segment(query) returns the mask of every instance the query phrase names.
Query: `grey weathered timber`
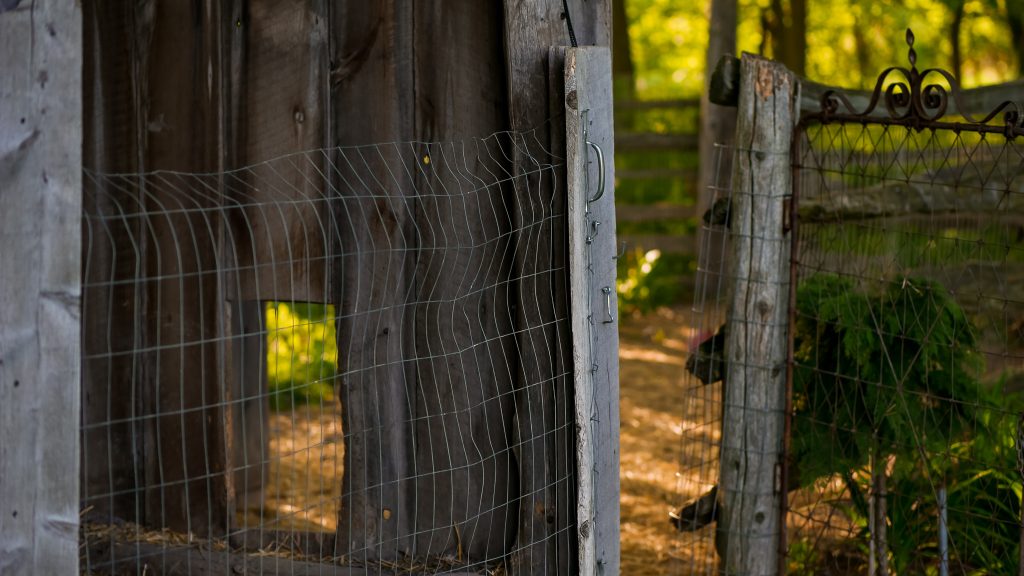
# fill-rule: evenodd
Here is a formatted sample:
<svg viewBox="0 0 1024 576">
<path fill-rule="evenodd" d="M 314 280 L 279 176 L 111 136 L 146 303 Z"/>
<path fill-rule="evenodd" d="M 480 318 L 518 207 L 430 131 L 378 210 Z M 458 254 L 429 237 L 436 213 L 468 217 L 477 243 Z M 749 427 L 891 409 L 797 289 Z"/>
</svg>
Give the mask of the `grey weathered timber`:
<svg viewBox="0 0 1024 576">
<path fill-rule="evenodd" d="M 573 382 L 576 409 L 577 529 L 580 574 L 617 574 L 619 570 L 619 491 L 618 322 L 616 286 L 616 252 L 614 190 L 614 139 L 610 50 L 602 47 L 567 49 L 565 66 L 566 142 L 569 195 L 567 220 L 570 249 L 570 295 L 572 324 Z M 604 163 L 600 162 L 591 143 L 604 153 Z M 598 184 L 603 178 L 606 185 L 602 194 Z"/>
<path fill-rule="evenodd" d="M 1019 102 L 1021 93 L 1024 89 L 1024 79 L 1011 82 L 963 90 L 960 91 L 960 103 L 951 97 L 948 103 L 947 116 L 966 113 L 978 118 L 983 117 L 1005 101 Z M 799 77 L 801 87 L 800 112 L 819 112 L 822 96 L 826 91 L 837 90 L 842 92 L 856 111 L 866 110 L 871 98 L 871 91 L 850 89 L 826 85 Z M 731 56 L 723 56 L 714 73 L 720 77 L 711 95 L 713 101 L 725 106 L 736 106 L 741 87 L 738 78 L 733 78 L 739 66 L 739 59 Z M 881 100 L 869 118 L 883 118 L 889 115 Z M 894 73 L 890 78 L 906 81 L 901 75 Z M 841 106 L 839 112 L 850 112 Z M 938 81 L 939 75 L 933 76 Z"/>
<path fill-rule="evenodd" d="M 251 167 L 236 179 L 232 179 L 226 193 L 228 207 L 234 202 L 250 206 L 230 212 L 237 267 L 243 269 L 228 296 L 245 300 L 274 300 L 328 302 L 330 298 L 328 263 L 333 242 L 325 178 L 326 158 L 318 150 L 327 146 L 326 134 L 328 93 L 328 23 L 323 2 L 312 0 L 250 0 L 244 20 L 236 21 L 226 32 L 239 39 L 232 55 L 241 71 L 237 86 L 239 114 L 235 119 L 235 163 Z M 267 160 L 304 152 L 291 159 L 261 165 Z"/>
<path fill-rule="evenodd" d="M 961 90 L 959 102 L 950 96 L 948 104 L 947 115 L 951 117 L 965 113 L 980 119 L 1004 102 L 1009 101 L 1019 102 L 1024 91 L 1024 79 L 1002 84 Z M 866 110 L 871 98 L 871 92 L 863 90 L 850 90 L 822 84 L 801 78 L 801 110 L 804 112 L 820 110 L 821 97 L 827 90 L 840 90 L 847 98 L 856 111 Z M 884 118 L 889 116 L 883 101 L 880 101 L 870 118 Z M 939 75 L 933 75 L 926 78 L 925 85 L 929 84 L 928 80 L 940 81 Z M 889 78 L 906 81 L 903 76 L 893 73 Z M 838 113 L 848 112 L 841 104 Z"/>
<path fill-rule="evenodd" d="M 343 145 L 404 141 L 369 153 L 346 151 L 333 161 L 339 198 L 335 212 L 340 234 L 338 276 L 340 383 L 346 442 L 345 476 L 337 542 L 340 552 L 359 558 L 392 560 L 405 553 L 420 558 L 452 555 L 470 563 L 501 558 L 515 538 L 517 499 L 514 462 L 510 448 L 513 407 L 512 389 L 519 361 L 510 309 L 511 240 L 510 199 L 499 187 L 481 187 L 512 168 L 495 155 L 497 140 L 472 140 L 507 129 L 507 100 L 503 80 L 501 8 L 484 3 L 386 3 L 332 5 L 332 139 Z M 367 93 L 389 96 L 368 99 Z"/>
<path fill-rule="evenodd" d="M 135 239 L 143 238 L 143 217 L 125 217 L 100 220 L 98 214 L 117 215 L 138 210 L 138 200 L 132 190 L 102 179 L 86 177 L 83 182 L 83 298 L 82 321 L 83 344 L 82 381 L 82 505 L 97 517 L 110 516 L 126 519 L 139 519 L 143 505 L 142 426 L 131 418 L 138 414 L 142 389 L 141 368 L 133 351 L 143 347 L 138 321 L 144 287 L 132 282 L 144 274 Z M 130 20 L 132 14 L 121 2 L 99 1 L 83 3 L 83 168 L 96 173 L 137 173 L 140 163 L 138 140 L 144 132 L 139 125 L 146 123 L 136 114 L 139 91 L 133 88 L 137 67 L 133 65 Z"/>
<path fill-rule="evenodd" d="M 502 80 L 503 64 L 501 7 L 494 2 L 435 1 L 413 3 L 414 131 L 416 141 L 434 143 L 411 145 L 417 201 L 415 216 L 418 244 L 416 275 L 415 344 L 417 383 L 414 434 L 416 441 L 416 558 L 450 556 L 474 563 L 503 557 L 516 534 L 515 464 L 510 449 L 516 352 L 510 301 L 510 207 L 505 188 L 483 185 L 509 166 L 491 159 L 496 140 L 474 140 L 508 129 L 507 96 Z"/>
<path fill-rule="evenodd" d="M 82 204 L 81 156 L 82 136 L 81 82 L 82 60 L 82 7 L 74 2 L 42 1 L 17 3 L 9 10 L 0 12 L 0 152 L 0 260 L 5 268 L 0 280 L 0 570 L 5 575 L 74 574 L 78 572 L 79 481 L 81 208 Z"/>
<path fill-rule="evenodd" d="M 176 186 L 172 176 L 145 176 L 138 201 L 150 214 L 142 244 L 145 277 L 145 310 L 140 319 L 148 352 L 143 355 L 143 415 L 151 417 L 145 420 L 145 521 L 148 525 L 213 536 L 228 530 L 231 486 L 230 411 L 226 409 L 230 386 L 229 318 L 219 264 L 222 220 L 219 216 L 220 194 L 182 194 L 189 188 Z M 222 76 L 224 57 L 219 48 L 223 33 L 221 4 L 206 5 L 145 2 L 137 5 L 132 37 L 137 47 L 135 65 L 145 70 L 134 79 L 140 94 L 136 112 L 146 129 L 139 142 L 142 171 L 165 170 L 204 174 L 224 171 Z"/>
<path fill-rule="evenodd" d="M 411 300 L 415 295 L 415 192 L 404 170 L 388 172 L 386 162 L 416 164 L 411 152 L 396 147 L 383 157 L 356 156 L 351 163 L 336 153 L 332 159 L 334 183 L 339 197 L 333 210 L 339 233 L 333 284 L 338 320 L 339 377 L 336 385 L 341 403 L 345 441 L 344 472 L 337 533 L 337 554 L 345 554 L 357 561 L 396 559 L 403 554 L 412 554 L 416 517 L 413 438 L 410 426 L 416 387 L 415 338 Z M 337 3 L 330 6 L 331 144 L 341 146 L 408 140 L 413 136 L 413 27 L 411 7 L 397 2 Z M 359 188 L 368 174 L 397 175 L 371 184 L 381 199 L 375 202 Z M 367 98 L 368 94 L 388 96 Z"/>
<path fill-rule="evenodd" d="M 233 373 L 231 394 L 232 454 L 234 490 L 233 506 L 234 510 L 259 509 L 264 501 L 264 490 L 269 474 L 269 414 L 267 370 L 267 339 L 265 323 L 264 303 L 257 301 L 244 301 L 236 304 L 230 308 L 231 315 L 232 339 L 231 359 L 233 363 Z"/>
<path fill-rule="evenodd" d="M 795 77 L 779 64 L 744 53 L 741 63 L 741 77 L 733 177 L 734 186 L 728 275 L 735 282 L 728 312 L 729 331 L 726 346 L 728 364 L 725 389 L 720 480 L 719 547 L 723 573 L 756 576 L 776 574 L 779 566 L 779 540 L 781 527 L 780 492 L 777 482 L 783 454 L 787 338 L 789 237 L 783 230 L 784 202 L 791 190 L 790 146 L 799 99 L 799 86 Z"/>
<path fill-rule="evenodd" d="M 572 421 L 572 415 L 556 409 L 551 399 L 569 385 L 563 349 L 555 344 L 569 334 L 565 301 L 552 294 L 554 288 L 565 285 L 550 268 L 553 247 L 563 245 L 566 233 L 564 217 L 544 219 L 542 225 L 525 230 L 515 238 L 515 274 L 522 279 L 515 286 L 516 325 L 520 358 L 529 359 L 521 363 L 518 374 L 514 431 L 520 495 L 516 544 L 508 565 L 512 574 L 540 574 L 571 573 L 576 563 L 574 537 L 576 516 L 569 477 L 558 477 L 553 460 L 571 453 L 571 447 L 555 445 L 570 438 L 553 432 Z M 510 127 L 518 131 L 533 131 L 540 142 L 551 142 L 552 112 L 550 101 L 550 47 L 569 44 L 560 0 L 521 2 L 508 0 L 504 1 L 505 49 Z M 580 44 L 609 46 L 611 36 L 611 0 L 589 1 L 575 0 L 568 2 L 577 38 Z M 556 200 L 553 183 L 536 175 L 517 183 L 513 194 L 516 225 L 537 220 L 538 211 L 559 211 L 564 204 Z M 532 160 L 518 153 L 513 159 L 522 173 Z"/>
<path fill-rule="evenodd" d="M 917 215 L 939 217 L 943 215 L 1005 214 L 1011 218 L 1024 207 L 1024 188 L 1018 179 L 1011 182 L 1009 190 L 983 186 L 980 174 L 984 173 L 986 178 L 1000 170 L 999 166 L 991 166 L 983 171 L 955 170 L 945 177 L 922 174 L 907 181 L 887 181 L 882 184 L 861 188 L 850 188 L 835 192 L 814 188 L 823 183 L 810 179 L 802 185 L 799 209 L 800 222 L 817 222 L 865 219 L 889 216 Z"/>
</svg>

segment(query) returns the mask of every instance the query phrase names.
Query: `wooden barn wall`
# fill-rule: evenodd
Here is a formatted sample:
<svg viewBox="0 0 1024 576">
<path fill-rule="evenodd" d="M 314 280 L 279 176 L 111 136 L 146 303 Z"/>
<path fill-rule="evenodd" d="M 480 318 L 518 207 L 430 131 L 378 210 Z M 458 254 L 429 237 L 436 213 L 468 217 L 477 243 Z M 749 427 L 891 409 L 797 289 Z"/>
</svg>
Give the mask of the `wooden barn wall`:
<svg viewBox="0 0 1024 576">
<path fill-rule="evenodd" d="M 56 0 L 0 1 L 0 142 L 0 298 L 0 575 L 78 574 L 79 396 L 76 384 L 80 377 L 80 252 L 82 110 L 76 99 L 82 88 L 82 8 L 79 3 Z"/>
<path fill-rule="evenodd" d="M 563 62 L 548 47 L 569 44 L 560 1 L 488 3 L 465 0 L 362 2 L 235 0 L 226 3 L 149 1 L 127 4 L 104 1 L 86 3 L 86 45 L 93 47 L 86 67 L 87 167 L 100 172 L 175 170 L 216 173 L 296 152 L 327 148 L 280 169 L 260 168 L 211 178 L 221 197 L 189 201 L 199 208 L 224 207 L 192 216 L 126 219 L 89 244 L 89 303 L 85 328 L 95 356 L 108 356 L 86 365 L 84 414 L 87 423 L 124 422 L 111 427 L 85 427 L 85 494 L 119 492 L 105 504 L 112 514 L 153 524 L 201 532 L 226 528 L 234 486 L 226 473 L 238 431 L 220 406 L 232 397 L 231 315 L 265 299 L 331 301 L 337 304 L 342 401 L 347 470 L 339 516 L 338 552 L 364 558 L 461 554 L 469 561 L 501 558 L 514 549 L 509 567 L 521 574 L 569 573 L 575 561 L 571 385 L 564 220 L 555 219 L 510 236 L 502 233 L 537 219 L 540 207 L 562 211 L 563 176 L 457 198 L 415 199 L 415 191 L 434 185 L 458 191 L 458 176 L 423 169 L 422 157 L 445 156 L 443 146 L 385 150 L 358 169 L 382 174 L 386 165 L 405 167 L 392 179 L 375 179 L 372 202 L 353 186 L 335 146 L 388 142 L 435 142 L 530 128 L 556 152 L 564 150 L 561 84 Z M 610 1 L 569 1 L 580 44 L 610 44 Z M 150 209 L 182 202 L 169 186 L 146 179 L 130 201 Z M 102 286 L 111 279 L 124 279 L 192 271 L 191 280 L 159 280 L 137 288 Z M 310 199 L 287 212 L 237 207 L 253 201 Z M 521 279 L 494 291 L 466 295 L 467 283 L 496 284 L 510 275 Z M 214 272 L 217 264 L 260 269 L 233 277 Z M 483 250 L 465 250 L 474 237 L 503 237 Z M 514 214 L 507 222 L 474 217 L 495 210 Z M 485 176 L 488 169 L 468 157 L 465 173 Z M 460 398 L 458 417 L 437 398 Z M 130 235 L 141 241 L 140 261 L 124 240 Z M 92 201 L 111 202 L 119 192 L 109 190 Z M 109 354 L 147 346 L 147 355 Z M 130 419 L 153 415 L 157 405 L 166 416 L 138 422 Z M 328 191 L 341 196 L 331 207 L 322 199 Z M 514 157 L 505 168 L 523 167 L 526 157 Z M 188 246 L 190 257 L 179 258 L 173 247 Z M 483 458 L 473 446 L 489 447 Z"/>
<path fill-rule="evenodd" d="M 345 469 L 364 472 L 345 475 L 338 542 L 358 558 L 394 558 L 404 553 L 426 556 L 456 555 L 460 549 L 469 561 L 501 558 L 515 538 L 516 472 L 510 448 L 516 341 L 510 336 L 514 321 L 508 312 L 509 286 L 500 282 L 511 272 L 507 235 L 511 222 L 491 219 L 510 210 L 508 191 L 488 190 L 462 194 L 474 179 L 494 180 L 470 145 L 463 160 L 461 147 L 412 144 L 385 150 L 366 166 L 380 174 L 400 174 L 372 191 L 387 199 L 355 198 L 360 192 L 341 183 L 337 218 L 342 234 L 338 336 L 343 378 L 339 384 L 347 439 Z M 348 4 L 334 7 L 332 53 L 333 111 L 337 142 L 342 146 L 379 142 L 441 142 L 491 134 L 508 128 L 502 50 L 501 11 L 488 3 L 448 2 Z M 479 238 L 500 238 L 470 250 Z M 461 161 L 457 175 L 443 163 Z M 498 286 L 474 293 L 469 286 Z M 367 94 L 388 94 L 389 98 L 367 98 Z M 459 411 L 452 411 L 451 399 L 457 399 Z M 473 446 L 487 446 L 483 456 Z"/>
<path fill-rule="evenodd" d="M 144 504 L 136 491 L 143 486 L 140 454 L 143 448 L 138 422 L 131 419 L 141 407 L 141 380 L 141 369 L 135 362 L 133 351 L 141 346 L 141 334 L 135 325 L 143 287 L 130 282 L 144 274 L 131 240 L 140 236 L 143 222 L 137 217 L 128 217 L 105 224 L 88 218 L 83 223 L 83 301 L 82 488 L 85 506 L 91 506 L 94 515 L 132 519 Z M 124 173 L 137 172 L 140 164 L 138 140 L 141 135 L 133 80 L 135 72 L 129 31 L 131 14 L 118 3 L 90 2 L 83 4 L 83 167 L 96 172 Z M 114 214 L 119 206 L 135 207 L 138 199 L 128 190 L 89 177 L 83 178 L 83 211 L 87 214 Z M 97 499 L 101 494 L 114 495 Z"/>
<path fill-rule="evenodd" d="M 575 426 L 568 308 L 567 237 L 565 218 L 549 220 L 530 235 L 517 237 L 516 266 L 521 278 L 516 296 L 520 354 L 532 361 L 522 363 L 518 376 L 516 422 L 521 499 L 517 544 L 511 563 L 514 574 L 576 573 L 576 521 L 573 435 Z M 510 121 L 512 130 L 536 130 L 540 141 L 549 142 L 557 154 L 564 154 L 564 53 L 557 51 L 549 52 L 551 46 L 569 45 L 562 2 L 550 0 L 539 2 L 504 1 L 504 9 Z M 579 45 L 611 46 L 611 2 L 607 0 L 577 0 L 567 2 Z M 527 211 L 549 206 L 556 191 L 560 194 L 557 211 L 566 214 L 565 188 L 554 189 L 552 182 L 533 176 L 515 190 L 518 221 L 528 221 L 535 216 Z M 558 271 L 551 271 L 549 262 L 557 265 Z M 516 158 L 516 162 L 529 162 L 529 158 Z M 564 187 L 564 175 L 557 180 Z"/>
<path fill-rule="evenodd" d="M 183 193 L 195 182 L 171 174 L 92 182 L 87 213 L 132 214 L 161 211 L 160 215 L 94 220 L 89 225 L 94 243 L 84 242 L 87 271 L 86 349 L 85 406 L 85 495 L 110 494 L 96 510 L 124 518 L 201 534 L 220 533 L 226 528 L 229 498 L 227 417 L 223 409 L 229 377 L 226 318 L 218 253 L 223 224 L 214 209 L 221 203 L 217 197 Z M 85 45 L 92 48 L 86 71 L 86 169 L 99 172 L 168 170 L 212 174 L 224 169 L 220 4 L 149 2 L 134 3 L 96 2 L 86 6 Z M 110 279 L 136 279 L 135 285 L 111 285 Z"/>
</svg>

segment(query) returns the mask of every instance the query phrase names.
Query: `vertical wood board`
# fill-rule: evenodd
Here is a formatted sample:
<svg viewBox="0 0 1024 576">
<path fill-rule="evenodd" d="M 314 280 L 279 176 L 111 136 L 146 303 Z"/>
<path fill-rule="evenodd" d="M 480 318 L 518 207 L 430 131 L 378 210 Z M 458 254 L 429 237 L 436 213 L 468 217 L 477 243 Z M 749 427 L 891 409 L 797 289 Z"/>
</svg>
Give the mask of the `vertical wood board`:
<svg viewBox="0 0 1024 576">
<path fill-rule="evenodd" d="M 729 574 L 776 574 L 779 567 L 779 539 L 781 530 L 780 489 L 777 485 L 783 454 L 790 246 L 789 234 L 783 231 L 784 202 L 791 194 L 790 146 L 799 103 L 799 83 L 782 65 L 745 53 L 742 58 L 733 182 L 729 275 L 734 283 L 727 320 L 729 327 L 725 348 L 728 365 L 724 389 L 724 406 L 720 484 L 721 511 L 718 522 L 723 568 Z"/>
<path fill-rule="evenodd" d="M 337 191 L 333 212 L 339 233 L 332 283 L 336 301 L 339 365 L 337 385 L 345 436 L 344 473 L 335 552 L 359 561 L 394 560 L 412 553 L 416 518 L 413 439 L 410 426 L 416 382 L 415 343 L 410 298 L 414 291 L 415 253 L 413 188 L 405 170 L 396 170 L 397 177 L 376 182 L 366 178 L 371 174 L 389 174 L 387 164 L 416 166 L 413 151 L 397 145 L 380 156 L 352 154 L 340 149 L 333 152 L 332 184 Z M 413 133 L 412 9 L 397 2 L 351 3 L 332 4 L 330 16 L 331 143 L 340 146 L 411 140 Z M 368 94 L 387 96 L 367 98 Z"/>
<path fill-rule="evenodd" d="M 611 56 L 608 48 L 589 48 L 567 49 L 565 67 L 566 136 L 569 197 L 570 280 L 576 416 L 577 502 L 580 574 L 614 574 L 619 572 L 619 484 L 618 329 L 614 192 L 614 141 L 612 95 Z M 595 200 L 602 170 L 605 184 L 603 195 Z M 597 152 L 587 141 L 599 147 L 605 157 L 603 167 L 598 161 Z"/>
<path fill-rule="evenodd" d="M 523 278 L 516 283 L 516 325 L 522 362 L 516 399 L 516 422 L 514 427 L 521 494 L 517 543 L 509 563 L 512 574 L 558 574 L 575 572 L 577 561 L 575 536 L 576 517 L 573 478 L 556 475 L 561 465 L 555 462 L 571 451 L 570 438 L 557 432 L 571 425 L 574 416 L 553 401 L 570 388 L 568 348 L 560 343 L 569 333 L 567 302 L 552 295 L 552 289 L 566 284 L 550 268 L 556 260 L 554 246 L 563 247 L 567 234 L 562 193 L 557 184 L 534 176 L 517 186 L 514 193 L 517 227 L 542 216 L 544 224 L 515 236 L 516 275 Z M 530 132 L 541 142 L 553 142 L 549 132 L 562 129 L 561 110 L 552 106 L 549 79 L 560 71 L 549 71 L 550 47 L 570 44 L 561 1 L 518 2 L 505 0 L 505 47 L 511 129 Z M 611 0 L 569 0 L 568 5 L 579 44 L 609 46 L 611 41 Z M 531 159 L 520 154 L 513 158 L 517 173 L 527 172 Z M 558 217 L 547 211 L 556 209 L 564 211 Z"/>
<path fill-rule="evenodd" d="M 6 270 L 0 277 L 0 523 L 0 574 L 78 574 L 79 480 L 81 207 L 82 91 L 82 12 L 79 3 L 47 1 L 6 3 L 0 13 L 0 113 L 0 259 Z"/>
</svg>

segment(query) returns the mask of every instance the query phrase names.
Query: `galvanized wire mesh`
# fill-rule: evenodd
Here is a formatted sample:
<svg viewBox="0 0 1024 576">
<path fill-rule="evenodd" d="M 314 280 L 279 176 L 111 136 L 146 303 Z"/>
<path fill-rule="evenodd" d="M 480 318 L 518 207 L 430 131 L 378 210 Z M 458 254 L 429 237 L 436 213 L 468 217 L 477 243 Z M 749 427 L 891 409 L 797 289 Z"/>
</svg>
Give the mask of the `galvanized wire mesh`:
<svg viewBox="0 0 1024 576">
<path fill-rule="evenodd" d="M 87 573 L 332 573 L 328 565 L 360 567 L 367 573 L 497 572 L 533 547 L 554 548 L 566 567 L 575 559 L 573 413 L 566 294 L 553 288 L 564 284 L 565 240 L 551 231 L 565 228 L 564 163 L 531 133 L 501 133 L 482 139 L 437 143 L 408 142 L 302 152 L 224 173 L 85 174 L 83 315 L 82 564 Z M 544 405 L 524 402 L 528 390 L 541 390 Z M 548 367 L 543 381 L 530 381 L 538 366 Z M 536 534 L 536 513 L 548 528 Z"/>
<path fill-rule="evenodd" d="M 1018 462 L 1018 423 L 1024 404 L 1021 394 L 1024 371 L 1024 226 L 1024 153 L 1019 142 L 998 134 L 959 130 L 864 123 L 835 123 L 799 130 L 795 173 L 800 199 L 795 322 L 789 327 L 794 341 L 790 470 L 792 481 L 788 515 L 788 570 L 800 574 L 1017 574 L 1021 549 L 1021 472 Z"/>
<path fill-rule="evenodd" d="M 718 490 L 723 402 L 723 379 L 725 374 L 723 326 L 725 322 L 732 279 L 727 271 L 728 257 L 727 226 L 732 195 L 732 165 L 736 151 L 731 145 L 715 144 L 714 179 L 711 192 L 712 206 L 703 220 L 700 232 L 700 250 L 692 316 L 693 333 L 688 344 L 686 371 L 682 376 L 680 443 L 679 448 L 680 467 L 677 480 L 676 506 L 669 520 L 678 531 L 676 547 L 679 574 L 708 575 L 717 574 L 716 520 L 719 509 Z"/>
</svg>

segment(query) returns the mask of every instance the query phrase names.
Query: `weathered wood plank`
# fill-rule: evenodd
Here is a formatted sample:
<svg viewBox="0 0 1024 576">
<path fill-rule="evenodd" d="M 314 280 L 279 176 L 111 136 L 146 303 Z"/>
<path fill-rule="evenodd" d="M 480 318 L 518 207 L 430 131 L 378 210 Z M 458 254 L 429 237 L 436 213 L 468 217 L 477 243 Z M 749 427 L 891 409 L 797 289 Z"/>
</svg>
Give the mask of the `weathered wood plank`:
<svg viewBox="0 0 1024 576">
<path fill-rule="evenodd" d="M 697 211 L 694 206 L 672 205 L 620 205 L 616 209 L 616 222 L 643 222 L 669 220 L 683 220 L 696 217 Z M 616 177 L 620 176 L 617 170 Z"/>
<path fill-rule="evenodd" d="M 568 223 L 570 250 L 570 280 L 576 421 L 577 503 L 580 574 L 619 573 L 619 447 L 617 298 L 615 288 L 616 256 L 614 190 L 614 141 L 610 49 L 598 47 L 568 49 L 565 62 L 567 158 L 569 193 Z M 604 153 L 604 163 L 599 163 L 591 142 Z M 599 182 L 607 183 L 602 194 Z"/>
<path fill-rule="evenodd" d="M 414 553 L 416 501 L 412 423 L 416 383 L 414 315 L 416 238 L 414 190 L 410 176 L 417 163 L 413 150 L 397 146 L 383 149 L 381 155 L 335 151 L 331 159 L 333 183 L 338 195 L 333 212 L 339 232 L 333 286 L 337 304 L 339 365 L 338 396 L 341 400 L 345 448 L 342 496 L 337 532 L 337 554 L 345 554 L 357 561 L 392 560 Z M 343 3 L 330 5 L 331 67 L 331 142 L 339 146 L 413 140 L 413 15 L 411 6 L 398 3 Z M 367 178 L 373 174 L 382 175 L 378 181 Z M 367 98 L 368 93 L 387 97 Z"/>
<path fill-rule="evenodd" d="M 697 135 L 687 134 L 636 133 L 624 133 L 616 135 L 615 145 L 622 152 L 661 150 L 698 151 L 700 139 Z"/>
<path fill-rule="evenodd" d="M 6 271 L 0 275 L 0 449 L 0 572 L 8 575 L 78 573 L 80 365 L 80 311 L 82 175 L 82 108 L 77 105 L 82 89 L 82 12 L 79 3 L 39 1 L 6 3 L 0 13 L 0 111 L 0 256 Z"/>
<path fill-rule="evenodd" d="M 1024 209 L 1024 188 L 1018 183 L 1012 186 L 1017 189 L 982 188 L 979 182 L 971 183 L 969 178 L 962 180 L 959 185 L 948 184 L 941 181 L 929 182 L 926 174 L 917 181 L 893 181 L 864 188 L 845 189 L 840 192 L 827 192 L 819 190 L 802 190 L 799 206 L 799 216 L 802 222 L 817 222 L 864 219 L 883 217 L 914 215 L 938 216 L 957 214 L 965 215 L 990 213 L 1011 215 Z"/>
<path fill-rule="evenodd" d="M 245 300 L 274 300 L 327 302 L 330 298 L 328 265 L 332 243 L 323 154 L 317 153 L 283 156 L 322 149 L 327 143 L 325 131 L 328 84 L 328 46 L 326 9 L 317 0 L 252 0 L 247 3 L 246 17 L 231 29 L 232 34 L 243 36 L 240 86 L 236 86 L 242 113 L 237 128 L 238 150 L 233 161 L 251 167 L 232 181 L 226 200 L 250 205 L 231 212 L 234 245 L 239 271 L 236 290 L 231 290 L 228 296 Z"/>
<path fill-rule="evenodd" d="M 964 112 L 979 119 L 991 112 L 999 105 L 1007 101 L 1019 102 L 1024 91 L 1024 79 L 1012 82 L 963 90 L 961 90 L 959 104 L 950 97 L 947 114 L 952 116 Z M 866 110 L 871 98 L 871 91 L 840 88 L 822 84 L 801 78 L 801 97 L 800 104 L 802 113 L 820 110 L 821 97 L 827 90 L 837 90 L 844 94 L 856 111 Z M 883 118 L 889 115 L 881 100 L 870 117 L 875 118 Z M 849 112 L 841 106 L 839 113 Z"/>
<path fill-rule="evenodd" d="M 946 113 L 952 115 L 965 112 L 979 119 L 995 109 L 999 105 L 1007 101 L 1019 102 L 1021 93 L 1024 89 L 1024 79 L 1001 84 L 961 90 L 960 95 L 960 105 L 951 98 Z M 856 111 L 866 110 L 871 98 L 871 91 L 846 88 L 822 84 L 803 78 L 798 78 L 801 86 L 800 113 L 816 112 L 821 109 L 821 98 L 825 91 L 836 90 L 844 94 Z M 727 55 L 719 63 L 715 74 L 719 76 L 718 88 L 712 95 L 712 101 L 723 106 L 736 106 L 741 88 L 738 79 L 731 76 L 739 70 L 739 59 Z M 883 102 L 880 101 L 871 118 L 882 118 L 888 115 Z M 848 112 L 842 106 L 840 112 Z"/>
<path fill-rule="evenodd" d="M 270 442 L 267 367 L 267 337 L 265 323 L 264 303 L 257 301 L 242 301 L 231 307 L 233 376 L 230 381 L 231 385 L 232 458 L 234 479 L 234 510 L 258 509 L 264 503 L 264 489 L 268 478 L 270 462 L 269 447 Z"/>
<path fill-rule="evenodd" d="M 497 3 L 443 0 L 414 4 L 414 97 L 415 139 L 420 142 L 409 148 L 420 161 L 415 171 L 418 264 L 416 269 L 415 350 L 418 381 L 415 410 L 417 490 L 416 555 L 421 558 L 452 556 L 473 564 L 503 557 L 515 536 L 517 499 L 514 461 L 510 447 L 515 376 L 515 341 L 512 315 L 507 304 L 511 301 L 510 208 L 502 188 L 495 185 L 495 174 L 507 173 L 509 165 L 492 159 L 502 158 L 497 137 L 482 141 L 464 140 L 508 130 L 507 97 L 503 82 L 502 13 Z"/>
<path fill-rule="evenodd" d="M 564 217 L 542 219 L 543 225 L 526 229 L 515 237 L 515 273 L 517 277 L 515 304 L 520 358 L 527 359 L 521 365 L 517 383 L 515 437 L 516 455 L 519 466 L 519 524 L 515 548 L 508 564 L 511 574 L 550 574 L 573 573 L 576 562 L 574 502 L 564 497 L 572 488 L 570 478 L 555 478 L 553 459 L 571 452 L 571 447 L 553 445 L 559 438 L 552 432 L 572 421 L 572 415 L 555 409 L 552 399 L 555 391 L 571 385 L 559 359 L 551 355 L 562 352 L 552 344 L 569 333 L 567 309 L 550 294 L 557 284 L 551 271 L 552 246 L 562 245 L 567 236 Z M 561 1 L 520 2 L 504 1 L 506 67 L 511 129 L 519 131 L 533 130 L 538 142 L 550 142 L 549 47 L 569 44 Z M 609 46 L 611 35 L 611 1 L 568 1 L 578 41 L 583 44 Z M 517 228 L 562 205 L 552 203 L 557 188 L 537 174 L 516 185 L 514 196 Z M 520 154 L 513 159 L 516 173 L 527 173 L 532 159 Z"/>
<path fill-rule="evenodd" d="M 137 353 L 142 337 L 138 322 L 144 288 L 132 282 L 145 274 L 137 247 L 143 236 L 143 217 L 126 217 L 124 213 L 138 211 L 137 184 L 123 186 L 91 175 L 83 180 L 83 292 L 82 329 L 83 333 L 82 426 L 82 505 L 98 517 L 116 517 L 142 523 L 142 426 L 131 418 L 140 410 L 142 378 Z M 132 14 L 121 2 L 102 1 L 83 3 L 83 166 L 94 173 L 135 173 L 139 171 L 139 117 L 136 113 L 137 91 L 133 90 L 137 71 L 132 59 L 129 18 Z"/>
<path fill-rule="evenodd" d="M 729 275 L 734 283 L 728 316 L 729 330 L 725 348 L 728 362 L 724 400 L 720 486 L 722 509 L 718 517 L 719 549 L 724 574 L 774 575 L 779 571 L 781 518 L 778 472 L 782 464 L 787 342 L 785 329 L 788 313 L 790 238 L 783 231 L 784 200 L 791 192 L 790 144 L 799 103 L 799 86 L 795 77 L 781 65 L 745 53 L 741 62 L 741 78 L 734 166 Z"/>
<path fill-rule="evenodd" d="M 219 264 L 220 227 L 219 197 L 217 177 L 153 174 L 141 181 L 140 203 L 148 213 L 148 237 L 141 245 L 144 252 L 146 307 L 141 319 L 148 351 L 144 356 L 144 415 L 147 427 L 145 453 L 146 525 L 211 536 L 226 532 L 230 508 L 230 412 L 226 408 L 229 391 L 228 318 Z M 198 174 L 216 174 L 224 170 L 222 82 L 222 16 L 219 3 L 205 5 L 146 2 L 138 7 L 132 35 L 137 46 L 136 65 L 144 71 L 135 80 L 141 95 L 136 111 L 146 128 L 139 151 L 143 171 L 166 170 Z"/>
</svg>

